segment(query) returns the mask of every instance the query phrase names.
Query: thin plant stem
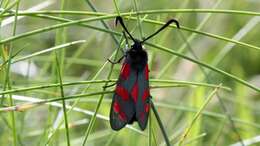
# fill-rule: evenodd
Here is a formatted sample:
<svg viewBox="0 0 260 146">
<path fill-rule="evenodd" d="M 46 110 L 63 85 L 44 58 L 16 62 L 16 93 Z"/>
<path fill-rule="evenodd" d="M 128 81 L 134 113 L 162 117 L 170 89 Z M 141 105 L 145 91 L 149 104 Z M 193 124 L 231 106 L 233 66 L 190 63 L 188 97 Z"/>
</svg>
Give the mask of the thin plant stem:
<svg viewBox="0 0 260 146">
<path fill-rule="evenodd" d="M 158 72 L 157 78 L 161 78 L 165 73 L 172 65 L 177 59 L 177 56 L 172 56 L 170 60 L 166 63 L 159 73 Z M 196 33 L 192 33 L 186 40 L 186 41 L 187 43 L 185 43 L 182 44 L 180 48 L 179 50 L 178 48 L 178 52 L 182 53 L 184 52 L 187 45 L 187 44 L 196 38 L 197 34 Z M 195 29 L 196 30 L 201 30 L 206 24 L 210 19 L 212 15 L 212 13 L 208 13 L 200 23 Z M 218 2 L 214 5 L 212 9 L 214 9 L 218 7 L 218 6 L 222 1 L 223 0 L 218 0 Z"/>
<path fill-rule="evenodd" d="M 157 85 L 160 84 L 166 84 L 165 86 L 186 86 L 199 86 L 213 88 L 217 87 L 219 85 L 213 84 L 204 83 L 185 81 L 169 80 L 155 79 L 151 79 L 150 82 L 156 84 L 156 86 L 150 85 L 154 88 L 162 87 L 165 85 Z M 22 92 L 34 90 L 41 89 L 57 87 L 61 86 L 58 84 L 60 83 L 52 83 L 54 84 L 42 85 L 34 86 L 22 88 L 14 89 L 3 91 L 0 92 L 0 95 L 4 95 L 5 94 Z M 63 83 L 63 86 L 71 86 L 80 85 L 93 84 L 110 83 L 114 83 L 118 80 L 116 79 L 110 79 L 108 80 L 96 80 L 84 81 L 66 82 Z M 230 87 L 222 86 L 219 88 L 227 91 L 231 91 Z"/>
<path fill-rule="evenodd" d="M 235 133 L 237 136 L 239 140 L 242 145 L 243 146 L 244 146 L 244 144 L 242 138 L 237 129 L 232 119 L 230 114 L 221 98 L 217 92 L 216 95 L 222 109 L 225 113 L 232 127 L 232 129 Z M 199 59 L 195 53 L 192 48 L 187 41 L 183 33 L 181 31 L 180 33 L 182 38 L 185 42 L 187 45 L 187 47 L 191 53 L 195 58 L 195 59 L 199 60 Z M 209 80 L 208 75 L 207 73 L 202 66 L 199 65 L 200 70 L 201 70 L 204 75 L 205 78 L 207 82 L 210 82 L 210 78 Z"/>
<path fill-rule="evenodd" d="M 0 17 L 14 7 L 18 5 L 19 5 L 20 0 L 17 0 L 12 3 L 7 7 L 6 6 L 6 10 L 5 8 L 1 13 L 0 11 Z M 14 16 L 18 16 L 18 11 L 15 11 L 15 12 Z M 17 19 L 16 17 L 15 19 Z"/>
<path fill-rule="evenodd" d="M 93 11 L 96 12 L 98 12 L 96 7 L 94 6 L 90 0 L 85 0 Z M 114 41 L 115 41 L 116 45 L 119 45 L 119 42 L 113 33 L 110 33 L 111 36 Z M 109 26 L 108 26 L 104 20 L 101 20 L 102 25 L 106 28 L 104 29 L 110 30 Z"/>
<path fill-rule="evenodd" d="M 248 11 L 235 10 L 219 9 L 159 9 L 157 10 L 144 10 L 136 12 L 130 11 L 132 12 L 123 12 L 119 14 L 122 16 L 134 16 L 138 14 L 140 15 L 151 14 L 162 14 L 181 13 L 183 14 L 188 13 L 204 13 L 223 14 L 236 15 L 255 16 L 260 16 L 260 12 Z M 41 14 L 58 14 L 77 15 L 84 15 L 97 16 L 110 15 L 111 13 L 96 12 L 82 11 L 71 11 L 65 10 L 67 11 L 57 10 L 44 10 L 40 11 L 20 11 L 18 12 L 18 16 L 23 15 L 28 15 L 26 16 Z M 7 17 L 14 16 L 14 14 L 12 13 L 6 13 L 1 16 L 0 17 Z M 4 9 L 3 11 L 9 12 Z"/>
<path fill-rule="evenodd" d="M 107 16 L 102 16 L 91 18 L 82 19 L 68 22 L 63 23 L 35 30 L 21 34 L 11 37 L 8 38 L 0 41 L 0 44 L 2 44 L 19 39 L 33 35 L 43 32 L 48 31 L 55 29 L 57 29 L 63 27 L 67 27 L 73 25 L 77 25 L 81 23 L 89 22 L 94 21 L 106 19 L 110 19 L 115 17 L 118 15 L 105 15 Z M 190 28 L 184 26 L 180 26 L 180 28 L 178 29 L 182 30 L 195 33 L 206 36 L 224 41 L 229 42 L 235 43 L 235 44 L 250 48 L 258 50 L 260 50 L 260 47 L 259 47 L 249 44 L 235 40 L 231 39 L 221 36 L 210 33 L 204 32 L 205 31 L 200 31 Z M 157 24 L 161 25 L 165 23 L 163 22 L 159 22 L 154 20 L 148 19 L 143 19 L 143 22 L 145 22 L 153 24 Z M 136 19 L 138 18 L 132 17 L 128 17 L 131 19 L 137 20 Z M 171 25 L 168 27 L 172 27 L 176 28 L 176 26 L 175 25 Z"/>
<path fill-rule="evenodd" d="M 217 92 L 219 88 L 216 88 L 216 89 L 212 91 L 206 99 L 206 100 L 195 115 L 194 117 L 185 131 L 178 144 L 178 146 L 182 146 L 183 143 L 185 139 L 189 133 L 192 127 L 201 114 L 202 112 L 214 96 Z M 218 85 L 221 86 L 221 85 L 222 84 Z"/>
<path fill-rule="evenodd" d="M 222 70 L 207 64 L 192 58 L 179 53 L 173 50 L 167 48 L 160 45 L 150 44 L 152 43 L 146 43 L 153 47 L 165 52 L 168 52 L 169 53 L 185 59 L 190 61 L 207 68 L 212 70 L 218 73 L 228 77 L 236 81 L 237 82 L 242 84 L 258 92 L 260 92 L 260 88 L 259 88 L 252 84 L 242 79 L 241 79 L 234 75 L 226 72 Z"/>
<path fill-rule="evenodd" d="M 215 67 L 209 65 L 201 62 L 179 53 L 173 50 L 169 49 L 168 48 L 153 44 L 145 42 L 148 44 L 148 45 L 159 49 L 174 55 L 176 55 L 182 58 L 189 60 L 193 62 L 201 65 L 205 67 L 221 74 L 229 77 L 246 86 L 258 92 L 260 92 L 260 89 L 257 87 L 249 83 L 244 80 L 239 78 L 234 75 L 228 73 Z M 67 25 L 71 24 L 80 23 L 85 21 L 87 20 L 80 20 L 76 22 L 72 21 L 65 24 Z M 234 43 L 236 42 L 240 42 L 238 41 L 230 41 Z M 241 45 L 245 43 L 240 43 L 237 43 Z M 259 48 L 255 46 L 254 46 L 253 48 Z M 111 17 L 115 17 L 113 16 L 108 16 Z M 224 38 L 223 38 L 224 40 L 226 39 Z M 10 41 L 9 38 L 8 41 Z M 250 45 L 248 46 L 253 46 L 251 45 Z M 108 18 L 107 16 L 106 18 Z M 96 17 L 95 19 L 97 19 Z M 196 32 L 198 32 L 197 30 Z M 1 40 L 0 42 L 1 44 Z"/>
<path fill-rule="evenodd" d="M 157 121 L 162 133 L 165 140 L 165 142 L 167 146 L 171 146 L 170 142 L 168 138 L 167 134 L 162 122 L 156 109 L 154 105 L 152 100 L 150 100 L 150 104 L 154 114 L 157 120 Z"/>
<path fill-rule="evenodd" d="M 90 133 L 95 123 L 97 112 L 98 112 L 104 97 L 104 94 L 102 94 L 99 99 L 95 110 L 94 114 L 91 118 L 89 125 L 85 133 L 85 136 L 83 141 L 82 146 L 86 145 L 87 140 Z M 111 70 L 110 68 L 109 72 L 107 76 L 108 81 L 109 80 L 112 74 L 113 69 L 114 65 L 115 64 L 111 64 Z M 119 52 L 119 50 L 121 46 L 122 40 L 116 51 L 114 58 L 115 61 Z M 106 90 L 106 88 L 103 88 L 103 92 L 107 91 Z M 104 85 L 104 87 L 108 85 L 106 82 Z"/>
<path fill-rule="evenodd" d="M 10 71 L 11 65 L 11 60 L 13 47 L 11 43 L 10 46 L 8 58 L 9 58 L 8 63 L 6 74 L 6 83 L 5 81 L 6 87 L 7 85 L 9 90 L 13 89 L 12 88 L 11 83 Z M 13 137 L 13 145 L 16 146 L 17 146 L 18 142 L 17 128 L 16 123 L 16 116 L 14 112 L 11 112 L 12 131 Z M 18 0 L 13 3 L 15 6 L 16 4 L 16 9 L 15 14 L 13 28 L 13 35 L 14 37 L 16 33 L 17 23 L 17 14 L 19 7 L 20 0 Z M 9 99 L 11 107 L 12 106 L 14 105 L 14 102 L 12 98 L 12 94 L 9 94 Z M 1 16 L 3 13 L 0 14 Z M 11 4 L 10 6 L 12 6 Z"/>
<path fill-rule="evenodd" d="M 70 140 L 69 131 L 68 120 L 66 108 L 66 105 L 64 97 L 65 97 L 64 93 L 63 84 L 61 72 L 61 69 L 57 53 L 55 52 L 56 63 L 57 67 L 57 71 L 59 79 L 59 83 L 60 91 L 62 99 L 62 106 L 64 118 L 65 124 L 66 138 L 67 142 L 67 146 L 70 146 Z"/>
<path fill-rule="evenodd" d="M 138 4 L 137 0 L 132 0 L 134 1 L 134 5 L 135 11 L 137 15 L 137 21 L 139 29 L 139 33 L 142 40 L 144 38 L 143 33 L 142 25 L 141 24 L 140 17 L 139 13 Z"/>
</svg>

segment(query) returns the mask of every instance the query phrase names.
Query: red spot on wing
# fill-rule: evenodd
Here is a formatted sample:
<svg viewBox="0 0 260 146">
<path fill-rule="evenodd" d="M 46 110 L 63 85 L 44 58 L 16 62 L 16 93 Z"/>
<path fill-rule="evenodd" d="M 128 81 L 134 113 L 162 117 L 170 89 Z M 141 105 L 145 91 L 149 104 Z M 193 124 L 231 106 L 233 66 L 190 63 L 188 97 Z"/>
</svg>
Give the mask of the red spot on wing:
<svg viewBox="0 0 260 146">
<path fill-rule="evenodd" d="M 146 64 L 144 71 L 146 81 L 147 80 L 149 79 L 149 73 L 148 64 Z"/>
<path fill-rule="evenodd" d="M 118 95 L 124 100 L 128 100 L 129 99 L 129 95 L 127 90 L 121 86 L 119 85 L 117 85 L 116 90 L 117 91 L 115 91 L 117 95 Z"/>
<path fill-rule="evenodd" d="M 115 100 L 113 107 L 114 112 L 118 114 L 120 120 L 125 121 L 127 120 L 127 118 L 124 112 L 120 110 L 122 109 L 121 108 L 118 102 L 116 101 Z"/>
<path fill-rule="evenodd" d="M 150 90 L 146 89 L 143 94 L 142 98 L 143 102 L 146 102 L 147 98 L 150 96 L 149 91 Z"/>
<path fill-rule="evenodd" d="M 118 102 L 116 101 L 115 100 L 113 107 L 113 108 L 116 113 L 119 113 L 120 111 L 120 107 Z"/>
<path fill-rule="evenodd" d="M 136 81 L 131 92 L 131 95 L 135 103 L 137 102 L 138 94 L 138 85 Z"/>
<path fill-rule="evenodd" d="M 145 106 L 145 112 L 148 113 L 150 108 L 150 106 L 151 105 L 147 104 Z"/>
<path fill-rule="evenodd" d="M 121 75 L 120 73 L 121 76 L 124 80 L 128 79 L 128 78 L 130 74 L 130 65 L 126 63 L 124 63 L 121 70 Z"/>
</svg>

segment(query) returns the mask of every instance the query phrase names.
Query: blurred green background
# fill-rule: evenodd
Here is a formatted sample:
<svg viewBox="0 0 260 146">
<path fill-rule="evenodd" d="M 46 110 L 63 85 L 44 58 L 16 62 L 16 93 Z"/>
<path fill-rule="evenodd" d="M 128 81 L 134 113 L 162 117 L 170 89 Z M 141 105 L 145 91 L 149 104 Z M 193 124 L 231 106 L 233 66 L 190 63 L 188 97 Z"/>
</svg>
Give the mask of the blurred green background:
<svg viewBox="0 0 260 146">
<path fill-rule="evenodd" d="M 1 30 L 0 43 L 1 47 L 0 56 L 0 94 L 1 100 L 0 115 L 0 145 L 26 146 L 43 145 L 57 146 L 68 145 L 111 145 L 115 146 L 128 145 L 165 145 L 165 141 L 154 115 L 150 114 L 149 123 L 145 131 L 141 131 L 136 123 L 117 132 L 111 129 L 108 120 L 113 88 L 102 89 L 104 85 L 110 84 L 117 79 L 120 71 L 120 64 L 114 66 L 107 62 L 108 58 L 114 59 L 122 57 L 122 52 L 117 48 L 125 48 L 125 43 L 121 33 L 123 28 L 114 26 L 114 18 L 120 14 L 124 17 L 125 22 L 132 35 L 140 39 L 154 32 L 170 18 L 174 18 L 178 20 L 181 26 L 179 30 L 173 25 L 162 32 L 152 39 L 144 46 L 148 53 L 149 59 L 151 94 L 171 144 L 176 145 L 205 146 L 214 145 L 219 146 L 228 145 L 237 146 L 250 145 L 255 146 L 260 145 L 260 99 L 260 46 L 260 16 L 260 1 L 256 0 L 152 0 L 98 0 L 94 1 L 82 0 L 48 0 L 44 1 L 36 0 L 0 0 L 1 9 L 0 14 Z M 108 28 L 104 27 L 101 20 L 105 22 Z M 189 57 L 185 59 L 182 55 Z"/>
</svg>

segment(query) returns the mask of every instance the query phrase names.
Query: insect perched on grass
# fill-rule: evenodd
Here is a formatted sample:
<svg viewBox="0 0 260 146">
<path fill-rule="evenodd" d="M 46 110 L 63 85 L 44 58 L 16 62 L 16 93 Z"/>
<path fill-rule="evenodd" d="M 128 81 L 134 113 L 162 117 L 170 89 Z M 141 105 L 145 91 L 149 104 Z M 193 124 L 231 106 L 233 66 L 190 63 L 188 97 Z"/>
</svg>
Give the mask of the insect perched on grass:
<svg viewBox="0 0 260 146">
<path fill-rule="evenodd" d="M 119 78 L 116 84 L 116 88 L 113 97 L 110 113 L 110 124 L 113 130 L 119 130 L 127 124 L 131 124 L 135 121 L 137 121 L 141 129 L 144 130 L 147 124 L 150 107 L 150 101 L 151 97 L 149 89 L 149 71 L 147 61 L 148 60 L 147 53 L 143 48 L 143 43 L 154 36 L 158 33 L 164 29 L 169 25 L 174 22 L 179 29 L 179 24 L 177 20 L 173 19 L 170 20 L 158 30 L 154 33 L 141 41 L 137 39 L 133 38 L 125 26 L 122 18 L 119 15 L 116 19 L 116 25 L 120 23 L 124 30 L 129 36 L 134 43 L 129 50 L 126 51 L 124 55 L 119 60 L 115 62 L 109 61 L 113 64 L 119 63 L 124 58 L 125 58 L 124 62 L 122 66 Z"/>
</svg>

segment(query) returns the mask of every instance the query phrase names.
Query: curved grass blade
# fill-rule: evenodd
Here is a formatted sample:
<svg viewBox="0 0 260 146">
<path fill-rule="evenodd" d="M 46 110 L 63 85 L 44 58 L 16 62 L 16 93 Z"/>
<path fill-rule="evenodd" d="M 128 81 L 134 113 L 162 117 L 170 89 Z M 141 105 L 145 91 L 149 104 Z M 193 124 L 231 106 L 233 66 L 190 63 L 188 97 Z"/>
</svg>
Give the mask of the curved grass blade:
<svg viewBox="0 0 260 146">
<path fill-rule="evenodd" d="M 218 90 L 218 88 L 217 88 L 213 91 L 212 91 L 206 99 L 206 100 L 200 108 L 198 112 L 196 114 L 191 122 L 185 131 L 178 144 L 178 146 L 182 146 L 183 143 L 185 139 L 189 133 L 193 125 L 199 117 L 204 109 L 205 109 L 206 106 L 214 96 L 217 92 Z"/>
</svg>

